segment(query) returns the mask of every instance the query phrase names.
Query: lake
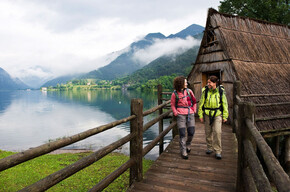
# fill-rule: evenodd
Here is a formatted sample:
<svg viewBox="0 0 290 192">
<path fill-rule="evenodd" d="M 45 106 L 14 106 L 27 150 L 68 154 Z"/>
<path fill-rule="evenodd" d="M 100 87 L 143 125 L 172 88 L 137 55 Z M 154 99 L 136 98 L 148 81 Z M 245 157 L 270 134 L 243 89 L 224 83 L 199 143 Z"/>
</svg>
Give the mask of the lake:
<svg viewBox="0 0 290 192">
<path fill-rule="evenodd" d="M 19 152 L 61 138 L 71 136 L 78 133 L 130 116 L 130 103 L 132 98 L 139 98 L 143 99 L 144 111 L 149 109 L 157 105 L 157 92 L 147 92 L 120 90 L 111 90 L 101 89 L 100 90 L 54 91 L 42 92 L 39 90 L 23 91 L 0 91 L 0 149 Z M 86 149 L 97 150 L 127 135 L 130 131 L 129 122 L 66 147 L 64 149 Z M 143 145 L 146 145 L 158 135 L 158 123 L 144 133 L 144 140 Z M 159 148 L 156 146 L 151 152 L 145 156 L 149 159 L 156 159 Z M 122 153 L 128 154 L 130 144 L 126 144 L 118 151 Z M 157 116 L 157 112 L 152 115 L 144 116 L 144 124 Z M 167 146 L 172 137 L 171 132 L 166 135 L 164 140 Z M 169 120 L 164 121 L 164 129 L 169 125 Z"/>
</svg>

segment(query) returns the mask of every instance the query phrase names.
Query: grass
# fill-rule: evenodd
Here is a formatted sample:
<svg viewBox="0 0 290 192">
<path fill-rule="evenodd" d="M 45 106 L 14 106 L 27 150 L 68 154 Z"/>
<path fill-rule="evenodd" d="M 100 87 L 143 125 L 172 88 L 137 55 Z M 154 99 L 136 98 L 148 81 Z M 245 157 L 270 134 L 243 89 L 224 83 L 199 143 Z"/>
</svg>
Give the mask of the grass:
<svg viewBox="0 0 290 192">
<path fill-rule="evenodd" d="M 0 172 L 0 191 L 10 192 L 11 191 L 17 191 L 27 186 L 32 184 L 45 177 L 69 165 L 90 154 L 91 153 L 76 153 L 74 154 L 66 153 L 64 154 L 48 154 L 26 162 L 4 171 Z M 59 192 L 66 191 L 87 191 L 119 167 L 124 163 L 129 160 L 129 157 L 125 155 L 117 153 L 111 153 L 93 164 L 50 188 L 48 191 L 55 191 Z M 104 191 L 126 191 L 129 185 L 129 170 L 127 170 L 106 188 Z M 154 161 L 144 159 L 143 164 L 143 170 L 145 173 Z M 0 159 L 8 156 L 14 154 L 13 152 L 3 151 L 0 150 Z"/>
</svg>

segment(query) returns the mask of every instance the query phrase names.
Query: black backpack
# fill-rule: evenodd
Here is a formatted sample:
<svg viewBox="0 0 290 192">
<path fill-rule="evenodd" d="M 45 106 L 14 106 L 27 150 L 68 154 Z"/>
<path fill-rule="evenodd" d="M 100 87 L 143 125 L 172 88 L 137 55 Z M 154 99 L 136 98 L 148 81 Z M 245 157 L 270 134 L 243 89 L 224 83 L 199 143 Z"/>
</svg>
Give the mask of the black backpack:
<svg viewBox="0 0 290 192">
<path fill-rule="evenodd" d="M 202 109 L 205 113 L 205 109 L 215 110 L 215 113 L 211 119 L 210 117 L 210 125 L 212 124 L 213 120 L 213 119 L 215 116 L 217 109 L 221 110 L 222 114 L 223 112 L 222 98 L 224 90 L 224 89 L 223 85 L 219 85 L 218 87 L 220 96 L 220 107 L 218 108 L 213 109 L 207 108 L 204 107 L 204 105 L 203 103 Z M 206 101 L 208 94 L 208 90 L 209 90 L 208 86 L 205 86 L 205 91 L 204 89 L 205 95 L 205 101 Z"/>
</svg>

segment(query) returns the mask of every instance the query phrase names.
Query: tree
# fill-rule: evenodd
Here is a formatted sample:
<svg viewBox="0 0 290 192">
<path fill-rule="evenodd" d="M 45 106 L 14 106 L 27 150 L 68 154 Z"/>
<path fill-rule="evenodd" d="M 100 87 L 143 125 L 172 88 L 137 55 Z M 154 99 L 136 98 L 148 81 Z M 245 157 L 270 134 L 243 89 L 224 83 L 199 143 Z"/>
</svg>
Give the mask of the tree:
<svg viewBox="0 0 290 192">
<path fill-rule="evenodd" d="M 223 0 L 225 1 L 220 1 L 219 12 L 226 13 L 234 15 L 244 16 L 258 19 L 265 20 L 271 22 L 289 25 L 290 23 L 290 6 L 288 2 L 288 0 Z"/>
</svg>

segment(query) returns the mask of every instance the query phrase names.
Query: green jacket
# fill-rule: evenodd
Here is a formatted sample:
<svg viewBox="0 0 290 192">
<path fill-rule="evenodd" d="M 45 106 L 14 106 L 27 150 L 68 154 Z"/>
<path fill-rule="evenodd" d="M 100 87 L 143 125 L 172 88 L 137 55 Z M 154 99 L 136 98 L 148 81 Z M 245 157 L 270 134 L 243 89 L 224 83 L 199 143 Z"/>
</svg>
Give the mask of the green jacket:
<svg viewBox="0 0 290 192">
<path fill-rule="evenodd" d="M 207 108 L 219 108 L 220 106 L 220 98 L 219 89 L 218 87 L 215 89 L 209 89 L 206 101 L 205 100 L 205 88 L 202 89 L 202 94 L 201 98 L 199 102 L 199 106 L 198 111 L 199 118 L 203 118 L 203 114 L 204 112 L 202 108 L 204 104 L 204 107 Z M 229 114 L 228 111 L 228 105 L 226 95 L 224 90 L 222 95 L 223 114 L 223 119 L 227 119 Z M 221 110 L 217 110 L 216 116 L 218 116 L 222 114 Z M 205 113 L 207 115 L 209 115 L 210 111 L 209 109 L 205 109 Z M 210 115 L 214 115 L 214 110 L 212 110 Z"/>
</svg>

